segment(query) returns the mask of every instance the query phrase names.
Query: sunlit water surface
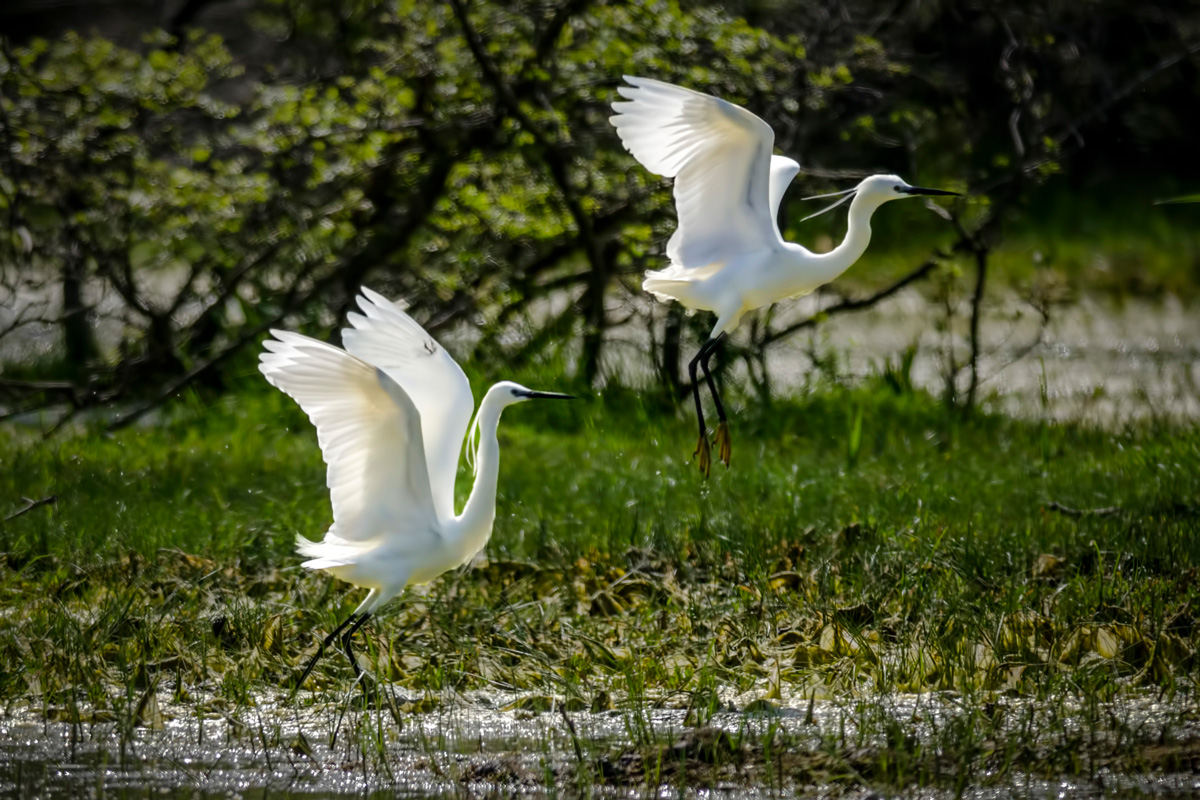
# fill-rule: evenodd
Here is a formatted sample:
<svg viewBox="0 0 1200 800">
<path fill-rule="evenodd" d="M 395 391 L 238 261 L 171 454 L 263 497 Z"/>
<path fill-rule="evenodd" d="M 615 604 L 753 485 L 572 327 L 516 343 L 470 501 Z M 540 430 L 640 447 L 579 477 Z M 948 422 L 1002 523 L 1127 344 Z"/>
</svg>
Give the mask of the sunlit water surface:
<svg viewBox="0 0 1200 800">
<path fill-rule="evenodd" d="M 519 696 L 473 693 L 441 697 L 441 711 L 396 716 L 381 706 L 364 710 L 357 695 L 330 700 L 309 695 L 292 707 L 282 695 L 234 712 L 211 713 L 165 703 L 154 723 L 123 730 L 112 721 L 52 721 L 62 710 L 32 707 L 11 710 L 0 719 L 0 796 L 26 798 L 110 797 L 271 798 L 540 796 L 594 794 L 601 796 L 781 796 L 779 789 L 734 779 L 702 787 L 659 787 L 642 779 L 632 789 L 578 782 L 574 741 L 561 710 L 538 712 L 503 710 Z M 899 723 L 906 735 L 935 748 L 948 725 L 970 709 L 953 694 L 895 696 L 856 703 L 787 699 L 755 713 L 744 697 L 725 696 L 722 708 L 708 723 L 745 742 L 760 741 L 772 730 L 788 735 L 791 748 L 863 748 L 882 745 L 887 721 Z M 1016 772 L 996 782 L 985 776 L 966 783 L 962 798 L 1200 797 L 1200 763 L 1182 772 L 1121 774 L 1099 765 L 1067 780 Z M 1091 738 L 1132 737 L 1141 741 L 1190 741 L 1200 737 L 1200 721 L 1194 711 L 1147 697 L 1117 706 L 1054 707 L 1052 724 L 1040 715 L 1038 727 L 1063 742 L 1084 731 Z M 692 727 L 681 708 L 569 713 L 584 758 L 591 764 L 623 752 L 637 731 L 668 746 Z M 876 793 L 865 787 L 841 783 L 828 786 L 782 786 L 786 796 L 953 798 L 956 793 L 945 788 Z M 1016 736 L 1031 715 L 1046 713 L 1025 701 L 999 699 L 1007 729 Z M 1097 718 L 1116 723 L 1112 728 L 1094 728 Z"/>
</svg>

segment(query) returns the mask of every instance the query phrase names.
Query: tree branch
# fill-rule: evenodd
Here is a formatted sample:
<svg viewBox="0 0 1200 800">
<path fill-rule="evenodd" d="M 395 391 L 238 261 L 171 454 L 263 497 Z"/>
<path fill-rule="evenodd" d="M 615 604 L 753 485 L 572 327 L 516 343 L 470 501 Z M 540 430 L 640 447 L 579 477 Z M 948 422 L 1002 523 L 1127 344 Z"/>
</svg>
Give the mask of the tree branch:
<svg viewBox="0 0 1200 800">
<path fill-rule="evenodd" d="M 761 342 L 761 346 L 765 347 L 789 337 L 801 330 L 814 327 L 824 318 L 831 316 L 872 307 L 883 300 L 895 294 L 904 288 L 924 278 L 938 265 L 938 260 L 943 254 L 937 254 L 889 286 L 865 298 L 843 300 L 818 312 L 814 315 L 777 331 L 768 331 Z"/>
<path fill-rule="evenodd" d="M 24 507 L 5 517 L 1 522 L 8 523 L 42 506 L 56 504 L 58 500 L 57 496 L 53 495 L 48 496 L 37 500 L 33 500 L 29 498 L 22 498 L 26 504 Z"/>
<path fill-rule="evenodd" d="M 525 111 L 519 99 L 504 79 L 499 69 L 488 53 L 471 22 L 462 0 L 449 0 L 469 48 L 482 73 L 507 111 L 533 138 L 538 147 L 538 156 L 546 166 L 575 224 L 579 239 L 591 267 L 589 288 L 584 297 L 584 314 L 588 327 L 585 333 L 584 358 L 589 380 L 593 379 L 599 363 L 600 345 L 605 322 L 603 293 L 607 284 L 608 272 L 603 250 L 594 230 L 592 220 L 585 210 L 570 181 L 568 156 L 563 152 L 560 142 L 550 139 Z"/>
</svg>

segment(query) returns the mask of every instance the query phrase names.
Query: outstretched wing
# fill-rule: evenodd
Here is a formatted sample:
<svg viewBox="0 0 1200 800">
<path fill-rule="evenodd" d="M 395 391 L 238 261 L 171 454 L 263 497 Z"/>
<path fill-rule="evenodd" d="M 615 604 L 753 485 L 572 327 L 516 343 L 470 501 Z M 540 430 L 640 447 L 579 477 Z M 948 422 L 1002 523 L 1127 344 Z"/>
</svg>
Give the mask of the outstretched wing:
<svg viewBox="0 0 1200 800">
<path fill-rule="evenodd" d="M 420 414 L 407 394 L 387 374 L 338 348 L 296 333 L 272 330 L 273 339 L 266 339 L 258 367 L 269 382 L 297 401 L 316 428 L 327 471 L 334 521 L 327 535 L 355 543 L 391 536 L 410 537 L 415 548 L 436 545 L 440 529 L 432 498 L 423 442 Z"/>
<path fill-rule="evenodd" d="M 629 85 L 617 90 L 627 100 L 612 103 L 616 115 L 610 118 L 626 148 L 650 171 L 673 179 L 679 227 L 668 243 L 667 253 L 673 265 L 695 269 L 727 261 L 743 254 L 782 247 L 773 212 L 771 185 L 771 160 L 775 135 L 769 125 L 745 109 L 715 97 L 651 79 L 624 76 Z"/>
<path fill-rule="evenodd" d="M 396 304 L 364 286 L 358 303 L 363 313 L 349 313 L 348 318 L 351 327 L 342 330 L 343 344 L 349 353 L 382 370 L 404 390 L 419 411 L 434 505 L 441 520 L 455 516 L 454 490 L 460 451 L 475 406 L 470 384 L 459 366 L 444 348 Z"/>
</svg>

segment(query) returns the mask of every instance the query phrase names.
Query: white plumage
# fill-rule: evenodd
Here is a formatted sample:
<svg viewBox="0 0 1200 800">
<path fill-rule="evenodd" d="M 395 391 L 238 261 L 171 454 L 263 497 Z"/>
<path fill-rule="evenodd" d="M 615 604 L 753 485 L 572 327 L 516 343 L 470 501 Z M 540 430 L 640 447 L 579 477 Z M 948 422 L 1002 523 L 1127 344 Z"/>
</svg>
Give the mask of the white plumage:
<svg viewBox="0 0 1200 800">
<path fill-rule="evenodd" d="M 615 114 L 610 119 L 627 150 L 651 172 L 672 179 L 678 224 L 667 245 L 668 268 L 646 272 L 643 288 L 661 300 L 675 300 L 692 309 L 714 311 L 718 317 L 709 338 L 689 364 L 699 424 L 698 454 L 702 471 L 707 475 L 711 461 L 699 393 L 697 366 L 702 368 L 720 420 L 716 436 L 721 460 L 729 466 L 730 450 L 726 415 L 708 368 L 708 359 L 722 338 L 737 327 L 743 314 L 784 299 L 805 295 L 840 275 L 862 255 L 870 240 L 870 216 L 886 201 L 917 195 L 947 195 L 955 193 L 910 186 L 894 174 L 868 177 L 830 208 L 852 199 L 848 232 L 842 244 L 829 253 L 816 254 L 783 239 L 776 220 L 783 195 L 800 168 L 795 160 L 772 154 L 775 136 L 769 125 L 750 112 L 722 99 L 651 79 L 625 76 L 628 85 L 617 88 L 623 100 L 612 103 Z"/>
<path fill-rule="evenodd" d="M 533 398 L 568 398 L 564 395 L 532 391 L 512 382 L 495 383 L 483 398 L 476 421 L 481 434 L 477 444 L 475 485 L 461 515 L 455 515 L 454 495 L 458 458 L 474 406 L 469 381 L 453 358 L 400 307 L 365 287 L 358 301 L 362 313 L 351 313 L 342 334 L 345 350 L 293 332 L 273 331 L 258 366 L 268 381 L 297 401 L 313 423 L 326 466 L 334 521 L 320 543 L 298 536 L 297 551 L 309 558 L 302 566 L 325 571 L 371 592 L 352 615 L 327 637 L 300 679 L 301 684 L 323 651 L 346 628 L 343 643 L 357 674 L 362 674 L 350 648 L 350 637 L 376 609 L 410 584 L 425 582 L 470 560 L 488 542 L 494 518 L 499 456 L 496 429 L 504 407 Z"/>
<path fill-rule="evenodd" d="M 402 529 L 418 550 L 438 544 L 439 522 L 431 494 L 419 412 L 410 398 L 387 373 L 335 347 L 295 333 L 272 330 L 275 339 L 265 341 L 260 367 L 267 380 L 297 401 L 317 429 L 318 440 L 326 465 L 334 521 L 321 544 L 301 538 L 299 551 L 318 559 L 304 565 L 314 569 L 337 566 L 338 554 L 353 554 L 378 547 L 387 530 Z"/>
<path fill-rule="evenodd" d="M 619 93 L 629 101 L 613 103 L 613 123 L 626 148 L 651 172 L 675 179 L 674 192 L 679 226 L 666 247 L 671 269 L 649 275 L 669 274 L 674 270 L 700 270 L 718 265 L 749 252 L 780 248 L 783 244 L 774 219 L 786 186 L 800 169 L 792 159 L 773 156 L 774 132 L 763 120 L 742 108 L 714 97 L 649 79 L 625 77 L 632 87 L 619 87 Z"/>
<path fill-rule="evenodd" d="M 422 434 L 434 505 L 441 518 L 454 517 L 454 492 L 460 450 L 474 409 L 474 400 L 467 377 L 448 352 L 437 344 L 411 317 L 381 295 L 363 286 L 365 302 L 359 301 L 364 314 L 350 313 L 347 320 L 352 327 L 343 330 L 343 345 L 350 354 L 381 369 L 404 389 L 420 412 Z"/>
</svg>

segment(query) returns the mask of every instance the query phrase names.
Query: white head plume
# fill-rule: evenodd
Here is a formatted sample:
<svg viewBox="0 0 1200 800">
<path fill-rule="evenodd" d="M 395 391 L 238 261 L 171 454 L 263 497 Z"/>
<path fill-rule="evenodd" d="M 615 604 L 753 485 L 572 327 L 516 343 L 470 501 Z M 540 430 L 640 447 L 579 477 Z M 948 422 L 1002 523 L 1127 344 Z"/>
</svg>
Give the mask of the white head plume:
<svg viewBox="0 0 1200 800">
<path fill-rule="evenodd" d="M 827 212 L 852 199 L 858 188 L 857 186 L 850 189 L 830 193 L 822 194 L 801 198 L 803 200 L 822 199 L 832 197 L 839 197 L 840 199 L 820 210 L 803 218 L 801 221 L 806 221 Z"/>
</svg>

